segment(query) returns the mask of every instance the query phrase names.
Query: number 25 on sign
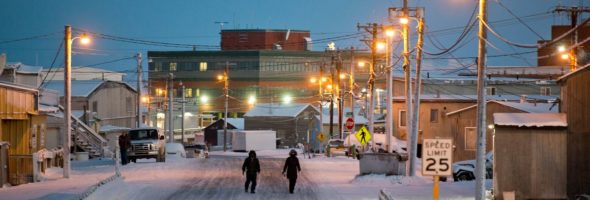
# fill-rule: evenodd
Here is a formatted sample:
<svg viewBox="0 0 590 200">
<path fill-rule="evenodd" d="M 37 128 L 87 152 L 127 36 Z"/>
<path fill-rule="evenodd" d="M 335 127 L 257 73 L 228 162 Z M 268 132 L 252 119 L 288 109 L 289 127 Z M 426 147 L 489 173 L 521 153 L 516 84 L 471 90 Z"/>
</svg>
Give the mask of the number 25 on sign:
<svg viewBox="0 0 590 200">
<path fill-rule="evenodd" d="M 452 174 L 451 163 L 452 165 L 452 151 L 453 143 L 452 139 L 424 139 L 423 143 L 422 160 L 422 176 L 434 176 L 433 199 L 438 199 L 439 188 L 438 187 L 439 176 L 451 176 Z"/>
</svg>

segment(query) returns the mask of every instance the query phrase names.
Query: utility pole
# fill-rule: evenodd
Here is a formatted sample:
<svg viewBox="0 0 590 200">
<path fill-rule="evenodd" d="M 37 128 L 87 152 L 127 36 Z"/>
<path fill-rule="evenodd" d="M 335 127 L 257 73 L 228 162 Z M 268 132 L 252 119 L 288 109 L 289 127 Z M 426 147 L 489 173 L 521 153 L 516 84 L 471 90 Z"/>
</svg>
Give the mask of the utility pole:
<svg viewBox="0 0 590 200">
<path fill-rule="evenodd" d="M 323 61 L 321 65 L 320 63 L 320 73 L 319 84 L 319 88 L 320 106 L 320 133 L 323 134 L 323 85 L 324 79 L 323 75 L 324 63 Z M 322 145 L 320 140 L 319 144 L 320 143 L 319 148 L 321 154 L 322 152 Z"/>
<path fill-rule="evenodd" d="M 174 128 L 173 121 L 174 121 L 173 118 L 174 118 L 173 113 L 173 92 L 174 86 L 173 88 L 174 81 L 174 77 L 173 73 L 169 73 L 168 82 L 168 123 L 169 139 L 169 143 L 174 143 L 174 139 L 173 126 Z"/>
<path fill-rule="evenodd" d="M 377 48 L 377 44 L 378 24 L 376 23 L 369 23 L 371 24 L 360 26 L 362 25 L 357 25 L 358 28 L 364 28 L 366 31 L 371 33 L 372 37 L 370 42 L 371 50 L 371 63 L 369 67 L 368 93 L 367 96 L 369 99 L 368 111 L 367 115 L 369 128 L 369 132 L 373 134 L 374 132 L 374 91 L 375 73 L 374 68 L 377 62 L 377 57 L 376 52 Z M 370 145 L 373 145 L 373 136 L 370 140 Z"/>
<path fill-rule="evenodd" d="M 338 116 L 339 134 L 339 138 L 343 140 L 343 92 L 341 91 L 342 87 L 341 80 L 340 76 L 341 76 L 342 61 L 339 50 L 338 52 L 337 50 L 336 70 L 337 76 L 337 83 L 338 83 L 336 88 L 338 103 Z"/>
<path fill-rule="evenodd" d="M 418 31 L 417 29 L 418 38 L 416 52 L 416 76 L 414 86 L 414 93 L 412 113 L 412 120 L 410 124 L 411 125 L 412 147 L 416 150 L 412 151 L 413 158 L 417 159 L 417 146 L 420 126 L 419 125 L 420 102 L 421 84 L 421 69 L 422 57 L 423 49 L 422 51 L 423 44 L 424 22 L 424 8 L 416 8 L 415 17 L 419 18 L 418 19 Z M 416 166 L 415 161 L 413 166 Z"/>
<path fill-rule="evenodd" d="M 351 117 L 354 121 L 354 102 L 355 104 L 354 97 L 354 71 L 355 67 L 354 52 L 354 47 L 351 47 L 350 53 L 351 51 L 350 57 L 351 61 L 350 62 L 349 87 L 350 101 Z M 353 128 L 350 130 L 348 140 L 348 144 L 351 144 L 350 141 L 352 134 L 355 130 L 354 131 L 354 125 Z"/>
<path fill-rule="evenodd" d="M 386 37 L 386 62 L 385 62 L 387 66 L 385 71 L 386 77 L 386 110 L 385 135 L 385 149 L 387 153 L 392 153 L 392 145 L 391 145 L 393 130 L 393 108 L 392 104 L 393 90 L 393 63 L 392 58 L 393 56 L 392 39 L 388 34 Z"/>
<path fill-rule="evenodd" d="M 185 116 L 185 105 L 186 101 L 185 96 L 185 87 L 181 81 L 180 83 L 182 91 L 181 92 L 182 96 L 181 105 L 181 143 L 184 144 L 185 140 L 185 130 L 184 126 Z"/>
<path fill-rule="evenodd" d="M 63 174 L 64 178 L 69 178 L 71 169 L 70 157 L 71 143 L 71 99 L 71 49 L 72 41 L 71 30 L 71 26 L 67 25 L 66 24 L 64 33 L 65 37 L 64 39 L 66 43 L 65 47 L 64 76 L 64 95 L 65 99 L 64 121 L 65 136 L 62 137 L 63 143 L 64 159 Z"/>
<path fill-rule="evenodd" d="M 141 104 L 142 106 L 141 98 L 142 100 L 142 57 L 141 53 L 137 53 L 136 55 L 137 65 L 137 128 L 141 127 L 142 121 Z"/>
<path fill-rule="evenodd" d="M 334 115 L 333 117 L 334 111 L 334 91 L 336 90 L 334 87 L 334 69 L 333 66 L 330 70 L 331 74 L 330 83 L 331 88 L 330 95 L 330 101 L 329 114 L 330 124 L 329 128 L 330 136 L 330 140 L 333 136 L 333 121 Z M 335 64 L 334 63 L 334 58 L 332 54 L 332 60 L 331 65 Z"/>
<path fill-rule="evenodd" d="M 479 28 L 478 39 L 479 37 L 478 46 L 478 70 L 477 91 L 478 95 L 477 108 L 477 140 L 476 163 L 475 175 L 476 181 L 476 195 L 475 193 L 476 200 L 485 200 L 485 179 L 486 169 L 485 165 L 486 143 L 486 102 L 485 91 L 486 83 L 485 79 L 486 75 L 486 48 L 487 30 L 484 24 L 487 20 L 487 4 L 486 0 L 479 0 Z"/>
<path fill-rule="evenodd" d="M 554 12 L 560 13 L 564 12 L 569 14 L 570 18 L 571 25 L 570 25 L 572 29 L 576 27 L 577 26 L 578 16 L 583 13 L 590 13 L 590 8 L 586 7 L 579 7 L 575 6 L 573 7 L 557 6 L 554 10 Z M 578 47 L 572 48 L 571 47 L 570 54 L 570 70 L 572 71 L 576 69 L 578 65 L 577 61 L 579 46 Z M 571 45 L 574 45 L 578 43 L 578 30 L 575 30 L 572 35 L 571 33 L 570 41 Z"/>
<path fill-rule="evenodd" d="M 227 149 L 227 126 L 228 106 L 228 102 L 229 98 L 228 89 L 229 85 L 228 84 L 228 74 L 229 62 L 226 61 L 226 66 L 224 72 L 224 90 L 225 102 L 224 121 L 224 137 L 223 141 L 224 143 L 223 145 L 224 153 Z"/>
</svg>

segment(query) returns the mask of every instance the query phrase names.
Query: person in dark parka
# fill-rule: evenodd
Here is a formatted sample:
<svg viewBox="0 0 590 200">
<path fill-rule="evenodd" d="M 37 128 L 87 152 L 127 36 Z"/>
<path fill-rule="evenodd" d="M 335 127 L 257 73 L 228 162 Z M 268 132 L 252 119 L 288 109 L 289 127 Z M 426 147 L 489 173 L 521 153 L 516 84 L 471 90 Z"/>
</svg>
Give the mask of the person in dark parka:
<svg viewBox="0 0 590 200">
<path fill-rule="evenodd" d="M 245 159 L 245 160 L 242 167 L 242 174 L 246 173 L 245 191 L 248 192 L 248 188 L 250 184 L 250 182 L 252 183 L 250 191 L 252 192 L 250 193 L 255 193 L 255 189 L 257 184 L 257 176 L 260 172 L 260 166 L 259 161 L 256 157 L 256 155 L 255 151 L 251 150 L 249 153 L 249 157 Z"/>
<path fill-rule="evenodd" d="M 126 133 L 128 132 L 125 132 L 119 136 L 119 140 L 118 140 L 121 159 L 121 164 L 124 165 L 128 164 L 129 162 L 127 155 L 127 151 L 131 146 L 131 141 L 130 136 Z"/>
<path fill-rule="evenodd" d="M 297 153 L 294 149 L 289 152 L 289 157 L 286 159 L 284 167 L 282 172 L 289 180 L 289 191 L 292 195 L 293 194 L 298 174 L 301 170 L 301 168 L 297 157 Z"/>
</svg>

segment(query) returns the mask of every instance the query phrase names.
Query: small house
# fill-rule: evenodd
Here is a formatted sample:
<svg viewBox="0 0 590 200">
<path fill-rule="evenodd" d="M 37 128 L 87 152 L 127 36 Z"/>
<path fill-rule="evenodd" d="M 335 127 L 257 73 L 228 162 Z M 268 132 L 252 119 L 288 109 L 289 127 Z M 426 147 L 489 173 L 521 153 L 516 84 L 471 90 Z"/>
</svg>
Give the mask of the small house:
<svg viewBox="0 0 590 200">
<path fill-rule="evenodd" d="M 223 145 L 223 135 L 219 136 L 218 132 L 224 130 L 224 125 L 225 123 L 224 118 L 222 118 L 210 124 L 204 128 L 205 142 L 207 144 L 214 146 Z M 244 118 L 227 118 L 227 129 L 230 130 L 244 130 Z M 230 134 L 228 130 L 227 136 L 228 134 L 228 138 L 231 136 L 231 132 Z M 230 141 L 228 140 L 227 143 L 230 144 Z"/>
</svg>

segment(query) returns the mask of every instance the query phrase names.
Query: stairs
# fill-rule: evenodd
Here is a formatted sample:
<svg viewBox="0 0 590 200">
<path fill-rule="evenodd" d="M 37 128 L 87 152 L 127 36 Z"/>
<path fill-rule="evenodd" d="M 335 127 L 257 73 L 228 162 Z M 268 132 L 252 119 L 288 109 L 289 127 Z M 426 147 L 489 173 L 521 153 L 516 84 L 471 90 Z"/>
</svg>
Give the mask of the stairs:
<svg viewBox="0 0 590 200">
<path fill-rule="evenodd" d="M 88 126 L 80 120 L 72 116 L 72 139 L 75 145 L 82 149 L 86 152 L 88 152 L 90 158 L 103 157 L 104 155 L 103 147 L 107 146 L 107 141 L 101 136 Z"/>
</svg>

